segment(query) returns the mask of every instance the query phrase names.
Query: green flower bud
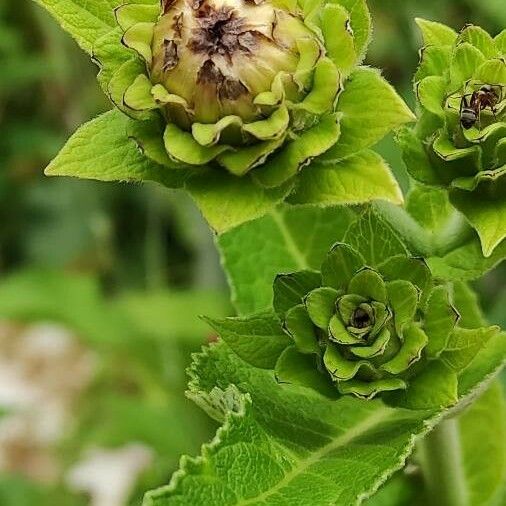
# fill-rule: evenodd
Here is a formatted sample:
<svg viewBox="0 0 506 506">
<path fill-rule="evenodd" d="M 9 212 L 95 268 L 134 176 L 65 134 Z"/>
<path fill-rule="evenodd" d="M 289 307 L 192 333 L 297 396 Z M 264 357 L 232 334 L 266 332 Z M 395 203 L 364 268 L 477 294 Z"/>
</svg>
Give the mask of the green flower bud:
<svg viewBox="0 0 506 506">
<path fill-rule="evenodd" d="M 494 39 L 480 27 L 468 25 L 458 34 L 446 26 L 423 20 L 418 20 L 424 36 L 425 46 L 421 52 L 421 61 L 415 77 L 415 88 L 420 106 L 419 111 L 419 122 L 415 130 L 404 130 L 399 136 L 406 164 L 411 175 L 421 183 L 448 188 L 452 204 L 462 212 L 480 235 L 484 254 L 489 256 L 506 235 L 506 30 Z"/>
<path fill-rule="evenodd" d="M 128 3 L 116 9 L 116 16 L 123 33 L 123 43 L 137 54 L 144 65 L 126 65 L 117 72 L 109 89 L 117 85 L 122 92 L 120 101 L 111 93 L 118 106 L 136 118 L 153 120 L 155 113 L 161 121 L 160 135 L 170 163 L 190 167 L 209 165 L 222 168 L 237 176 L 243 176 L 254 168 L 257 182 L 268 188 L 280 186 L 295 175 L 299 168 L 315 157 L 324 153 L 337 142 L 340 132 L 336 102 L 344 80 L 359 62 L 367 42 L 369 21 L 367 11 L 356 10 L 361 29 L 359 40 L 355 39 L 350 14 L 340 5 L 300 4 L 287 0 L 164 0 L 158 5 Z M 153 143 L 139 139 L 139 144 L 148 151 Z"/>
<path fill-rule="evenodd" d="M 307 271 L 277 276 L 274 286 L 274 306 L 293 342 L 281 355 L 276 366 L 276 377 L 283 383 L 298 383 L 321 390 L 323 383 L 333 384 L 339 393 L 370 399 L 380 393 L 407 389 L 412 379 L 422 372 L 429 360 L 437 357 L 444 349 L 458 319 L 457 313 L 450 304 L 447 289 L 440 286 L 433 288 L 430 271 L 422 260 L 405 257 L 393 257 L 376 269 L 369 268 L 360 254 L 348 245 L 336 244 L 323 262 L 321 274 Z"/>
</svg>

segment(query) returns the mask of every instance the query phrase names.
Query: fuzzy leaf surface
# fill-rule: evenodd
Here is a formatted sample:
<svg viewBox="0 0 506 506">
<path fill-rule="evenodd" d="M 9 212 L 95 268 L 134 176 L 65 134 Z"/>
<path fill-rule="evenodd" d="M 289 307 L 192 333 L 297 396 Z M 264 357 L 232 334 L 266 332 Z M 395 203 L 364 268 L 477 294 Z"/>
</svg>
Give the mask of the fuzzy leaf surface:
<svg viewBox="0 0 506 506">
<path fill-rule="evenodd" d="M 148 493 L 144 506 L 166 506 L 190 504 L 197 506 L 267 505 L 322 506 L 330 504 L 359 504 L 373 493 L 390 476 L 403 465 L 413 446 L 415 439 L 424 435 L 445 410 L 411 410 L 387 407 L 380 401 L 365 401 L 346 396 L 336 400 L 327 399 L 308 389 L 277 383 L 272 372 L 248 366 L 222 342 L 195 357 L 191 372 L 190 396 L 210 414 L 225 423 L 211 443 L 203 446 L 200 458 L 183 458 L 181 467 L 169 485 Z M 484 369 L 460 391 L 461 401 L 478 388 L 484 377 L 497 372 L 497 363 Z M 482 356 L 479 363 L 483 366 L 487 358 Z"/>
<path fill-rule="evenodd" d="M 308 206 L 292 207 L 282 206 L 264 217 L 241 226 L 221 235 L 218 239 L 218 244 L 231 289 L 234 304 L 239 314 L 248 314 L 262 311 L 271 307 L 273 294 L 272 285 L 277 274 L 309 269 L 319 270 L 324 257 L 334 242 L 342 240 L 347 229 L 355 217 L 355 213 L 348 208 L 340 207 L 317 208 Z"/>
<path fill-rule="evenodd" d="M 172 170 L 157 164 L 144 157 L 134 143 L 127 135 L 127 128 L 131 120 L 116 110 L 112 110 L 81 126 L 67 142 L 63 148 L 46 169 L 45 174 L 51 176 L 67 176 L 104 181 L 140 181 L 149 180 L 158 182 L 170 187 L 182 186 L 187 173 L 183 170 Z"/>
<path fill-rule="evenodd" d="M 107 33 L 117 25 L 114 16 L 114 8 L 121 4 L 121 0 L 36 0 L 36 2 L 48 11 L 69 34 L 73 37 L 83 50 L 91 54 L 93 46 L 96 40 Z M 139 3 L 149 3 L 141 0 Z"/>
<path fill-rule="evenodd" d="M 291 202 L 299 204 L 359 204 L 378 199 L 386 200 L 396 204 L 402 204 L 403 200 L 402 192 L 386 161 L 378 154 L 370 150 L 366 150 L 334 164 L 314 164 L 301 173 L 298 183 L 298 188 L 294 195 L 290 197 Z"/>
</svg>

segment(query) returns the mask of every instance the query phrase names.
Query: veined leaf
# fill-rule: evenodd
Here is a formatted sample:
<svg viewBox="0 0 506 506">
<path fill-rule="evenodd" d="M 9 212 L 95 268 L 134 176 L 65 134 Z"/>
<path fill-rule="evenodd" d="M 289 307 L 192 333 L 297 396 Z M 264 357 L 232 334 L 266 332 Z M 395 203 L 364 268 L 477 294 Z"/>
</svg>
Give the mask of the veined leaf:
<svg viewBox="0 0 506 506">
<path fill-rule="evenodd" d="M 120 4 L 121 0 L 34 0 L 40 5 L 48 11 L 69 34 L 75 39 L 82 49 L 91 54 L 93 46 L 96 40 L 107 33 L 117 25 L 114 16 L 114 8 Z"/>
<path fill-rule="evenodd" d="M 188 171 L 176 169 L 172 170 L 157 164 L 143 156 L 132 140 L 127 137 L 127 125 L 132 121 L 117 110 L 112 110 L 85 124 L 77 130 L 60 152 L 53 160 L 46 169 L 46 175 L 53 176 L 70 176 L 87 179 L 94 179 L 104 181 L 142 181 L 149 180 L 159 182 L 169 187 L 176 187 L 181 186 L 189 175 Z"/>
<path fill-rule="evenodd" d="M 356 505 L 368 498 L 390 476 L 404 465 L 417 437 L 423 437 L 445 410 L 410 410 L 386 407 L 381 401 L 367 401 L 345 396 L 337 400 L 326 399 L 309 389 L 277 383 L 271 371 L 256 369 L 247 365 L 222 342 L 196 356 L 191 372 L 190 396 L 210 414 L 225 423 L 211 443 L 203 446 L 200 458 L 183 458 L 181 468 L 174 476 L 170 484 L 147 494 L 144 506 L 192 505 L 197 506 L 242 506 L 250 504 L 305 506 L 322 506 L 330 504 Z M 497 371 L 497 363 L 486 365 L 486 357 L 479 352 L 481 372 L 472 379 L 468 375 L 460 393 L 460 402 L 479 388 L 483 378 Z"/>
<path fill-rule="evenodd" d="M 217 506 L 259 504 L 281 504 L 321 506 L 331 504 L 356 504 L 370 493 L 392 472 L 402 465 L 415 442 L 411 434 L 427 431 L 423 412 L 389 408 L 376 401 L 360 401 L 351 397 L 344 397 L 337 401 L 328 400 L 309 390 L 292 387 L 280 388 L 271 372 L 249 368 L 221 344 L 198 356 L 191 373 L 196 376 L 191 385 L 191 396 L 210 413 L 224 416 L 225 422 L 212 443 L 203 447 L 202 458 L 183 460 L 182 467 L 169 486 L 149 493 L 144 501 L 146 506 L 164 506 L 190 504 L 194 506 Z M 230 383 L 248 385 L 249 393 L 245 395 L 229 387 Z"/>
<path fill-rule="evenodd" d="M 319 270 L 324 257 L 334 242 L 342 240 L 348 227 L 355 217 L 355 213 L 346 207 L 319 208 L 306 206 L 294 207 L 282 206 L 264 217 L 243 225 L 221 235 L 218 239 L 218 243 L 231 288 L 234 305 L 240 314 L 247 314 L 262 311 L 271 307 L 273 294 L 272 289 L 273 281 L 277 274 L 309 269 Z"/>
<path fill-rule="evenodd" d="M 408 255 L 408 250 L 392 227 L 376 212 L 369 208 L 359 217 L 355 221 L 346 232 L 345 242 L 351 246 L 362 255 L 369 266 L 373 267 L 377 266 L 388 259 L 398 255 Z"/>
</svg>

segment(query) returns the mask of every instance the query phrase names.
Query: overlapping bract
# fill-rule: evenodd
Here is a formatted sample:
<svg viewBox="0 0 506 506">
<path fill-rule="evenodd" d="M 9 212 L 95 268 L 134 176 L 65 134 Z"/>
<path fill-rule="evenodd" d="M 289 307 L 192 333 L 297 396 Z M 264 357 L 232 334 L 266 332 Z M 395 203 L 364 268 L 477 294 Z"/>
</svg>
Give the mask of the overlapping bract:
<svg viewBox="0 0 506 506">
<path fill-rule="evenodd" d="M 401 256 L 392 257 L 374 269 L 367 266 L 361 254 L 346 244 L 336 244 L 327 256 L 322 266 L 321 273 L 306 271 L 277 276 L 274 286 L 274 307 L 293 342 L 280 356 L 276 365 L 276 374 L 280 382 L 299 384 L 328 391 L 332 383 L 340 394 L 351 394 L 364 398 L 371 398 L 382 392 L 407 389 L 411 380 L 424 368 L 431 359 L 436 359 L 444 349 L 458 319 L 458 314 L 450 304 L 447 289 L 441 286 L 433 287 L 430 271 L 423 260 Z"/>
<path fill-rule="evenodd" d="M 379 70 L 361 65 L 371 38 L 371 19 L 365 0 L 149 0 L 84 2 L 40 0 L 100 66 L 99 83 L 117 108 L 80 127 L 46 169 L 46 174 L 112 181 L 154 181 L 167 187 L 187 190 L 214 231 L 221 233 L 264 215 L 285 200 L 293 204 L 354 205 L 381 199 L 400 205 L 404 196 L 386 161 L 372 149 L 387 134 L 416 118 Z"/>
<path fill-rule="evenodd" d="M 425 46 L 421 51 L 421 61 L 415 77 L 415 87 L 419 103 L 419 122 L 414 130 L 405 130 L 398 136 L 404 152 L 404 159 L 411 175 L 420 182 L 430 185 L 448 187 L 452 204 L 463 213 L 480 236 L 484 255 L 489 256 L 506 235 L 506 30 L 494 38 L 478 26 L 468 25 L 458 34 L 444 25 L 423 20 L 417 20 L 423 33 Z"/>
<path fill-rule="evenodd" d="M 242 176 L 259 165 L 264 165 L 256 174 L 258 181 L 269 187 L 279 186 L 296 174 L 301 165 L 326 151 L 337 142 L 340 134 L 338 113 L 334 105 L 343 80 L 362 58 L 368 37 L 360 32 L 355 36 L 350 15 L 340 4 L 298 6 L 297 2 L 229 0 L 174 0 L 159 5 L 128 3 L 116 9 L 116 16 L 123 33 L 123 43 L 138 54 L 139 62 L 116 71 L 109 89 L 118 106 L 133 116 L 159 122 L 156 134 L 163 138 L 169 165 L 203 166 L 210 163 L 222 167 L 234 175 Z M 139 143 L 150 157 L 150 143 L 137 135 Z M 160 114 L 148 116 L 146 112 L 155 110 Z"/>
</svg>

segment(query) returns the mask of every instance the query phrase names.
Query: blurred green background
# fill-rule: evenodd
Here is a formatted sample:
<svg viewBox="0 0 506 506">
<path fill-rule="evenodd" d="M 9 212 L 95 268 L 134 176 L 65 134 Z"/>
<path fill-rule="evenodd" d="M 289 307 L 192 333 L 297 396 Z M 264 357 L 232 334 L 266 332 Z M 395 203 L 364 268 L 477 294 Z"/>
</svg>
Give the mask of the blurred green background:
<svg viewBox="0 0 506 506">
<path fill-rule="evenodd" d="M 120 506 L 140 503 L 142 492 L 167 482 L 182 453 L 196 454 L 202 442 L 211 438 L 216 426 L 184 397 L 190 354 L 214 338 L 198 318 L 198 314 L 231 315 L 226 284 L 210 232 L 188 197 L 150 185 L 140 186 L 45 178 L 42 170 L 77 126 L 110 107 L 95 80 L 97 69 L 46 13 L 30 1 L 0 0 L 0 412 L 0 505 L 77 506 Z M 505 0 L 370 0 L 376 30 L 367 63 L 378 66 L 412 106 L 411 78 L 418 62 L 419 36 L 414 24 L 415 15 L 445 22 L 458 29 L 467 22 L 480 24 L 494 34 L 506 26 Z M 494 322 L 506 324 L 506 271 L 500 267 L 477 284 L 485 311 Z M 407 178 L 391 137 L 377 147 L 391 164 L 402 184 Z"/>
</svg>

